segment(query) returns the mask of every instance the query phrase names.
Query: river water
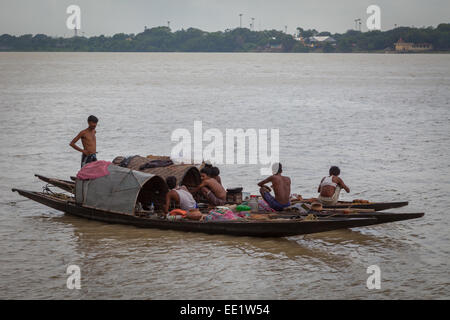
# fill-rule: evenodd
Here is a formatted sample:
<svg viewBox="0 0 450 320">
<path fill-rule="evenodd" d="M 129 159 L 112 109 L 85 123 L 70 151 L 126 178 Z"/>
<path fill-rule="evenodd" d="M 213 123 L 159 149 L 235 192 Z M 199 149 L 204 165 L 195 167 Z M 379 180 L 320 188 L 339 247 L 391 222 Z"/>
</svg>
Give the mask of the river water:
<svg viewBox="0 0 450 320">
<path fill-rule="evenodd" d="M 112 53 L 0 53 L 0 298 L 7 299 L 126 299 L 419 299 L 450 299 L 449 257 L 450 157 L 450 55 L 310 54 Z M 202 120 L 203 130 L 234 128 L 280 129 L 280 157 L 286 175 L 292 177 L 292 190 L 305 196 L 316 195 L 317 185 L 332 164 L 340 166 L 342 179 L 351 187 L 351 194 L 343 194 L 344 199 L 362 198 L 377 201 L 410 200 L 410 206 L 396 210 L 406 212 L 426 212 L 425 218 L 371 227 L 276 239 L 222 236 L 143 229 L 95 222 L 65 215 L 12 193 L 12 187 L 41 191 L 42 184 L 33 173 L 66 179 L 79 169 L 80 154 L 68 147 L 70 140 L 84 127 L 89 114 L 98 116 L 97 145 L 99 159 L 110 160 L 117 155 L 170 154 L 172 148 L 171 133 L 179 127 L 193 132 L 194 120 Z M 256 192 L 260 165 L 224 165 L 219 168 L 226 187 L 243 186 L 247 191 Z M 66 288 L 66 268 L 73 263 L 81 268 L 81 291 Z M 367 268 L 375 264 L 381 268 L 381 289 L 370 290 L 366 288 Z"/>
</svg>

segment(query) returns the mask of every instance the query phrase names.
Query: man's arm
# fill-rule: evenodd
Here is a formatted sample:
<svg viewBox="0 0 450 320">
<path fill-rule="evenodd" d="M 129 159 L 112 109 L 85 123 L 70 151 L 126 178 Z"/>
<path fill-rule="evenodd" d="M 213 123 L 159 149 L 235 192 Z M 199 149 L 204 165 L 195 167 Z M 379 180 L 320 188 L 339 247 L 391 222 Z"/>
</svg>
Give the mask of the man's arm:
<svg viewBox="0 0 450 320">
<path fill-rule="evenodd" d="M 259 182 L 258 185 L 260 187 L 264 187 L 269 189 L 270 191 L 270 188 L 269 187 L 264 184 L 266 184 L 272 181 L 272 176 L 269 176 L 269 177 Z"/>
<path fill-rule="evenodd" d="M 164 206 L 163 205 L 163 210 L 165 214 L 167 214 L 170 207 L 170 204 L 172 200 L 177 200 L 175 199 L 174 198 L 174 191 L 172 190 L 166 194 L 166 202 Z"/>
<path fill-rule="evenodd" d="M 76 144 L 81 137 L 82 137 L 84 133 L 82 130 L 70 143 L 69 145 L 76 150 L 86 155 L 87 155 L 87 151 L 86 151 L 83 149 L 79 148 Z"/>
<path fill-rule="evenodd" d="M 339 183 L 338 183 L 348 194 L 350 191 L 349 187 L 345 185 L 345 184 L 341 178 L 337 178 L 339 179 Z"/>
<path fill-rule="evenodd" d="M 192 189 L 191 193 L 195 193 L 199 191 L 199 190 L 205 186 L 206 186 L 206 182 L 204 181 L 202 181 L 201 184 L 196 187 Z"/>
</svg>

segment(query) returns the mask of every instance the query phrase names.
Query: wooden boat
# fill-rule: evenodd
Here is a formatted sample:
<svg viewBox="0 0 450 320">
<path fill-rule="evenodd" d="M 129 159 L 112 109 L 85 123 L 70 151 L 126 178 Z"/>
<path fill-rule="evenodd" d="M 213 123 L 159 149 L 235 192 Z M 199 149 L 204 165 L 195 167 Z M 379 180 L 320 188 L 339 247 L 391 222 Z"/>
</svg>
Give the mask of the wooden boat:
<svg viewBox="0 0 450 320">
<path fill-rule="evenodd" d="M 421 217 L 424 214 L 389 214 L 363 213 L 352 216 L 335 213 L 334 215 L 319 214 L 315 216 L 298 216 L 293 212 L 285 218 L 281 215 L 275 219 L 259 220 L 200 221 L 180 220 L 172 221 L 153 215 L 145 215 L 146 212 L 139 208 L 138 203 L 155 203 L 155 210 L 160 210 L 168 189 L 164 179 L 159 176 L 123 168 L 115 165 L 108 166 L 109 175 L 86 181 L 77 180 L 75 184 L 67 181 L 37 176 L 42 180 L 48 183 L 56 185 L 71 192 L 75 191 L 74 195 L 67 195 L 43 192 L 36 192 L 18 189 L 11 189 L 23 196 L 57 210 L 80 217 L 105 222 L 132 225 L 139 227 L 165 229 L 213 234 L 224 234 L 240 236 L 275 237 L 282 237 L 314 233 L 339 229 L 360 227 Z"/>
<path fill-rule="evenodd" d="M 112 165 L 107 169 L 111 172 L 109 176 L 85 182 L 80 180 L 70 181 L 51 178 L 40 175 L 36 175 L 40 180 L 60 188 L 74 195 L 61 197 L 62 195 L 13 189 L 23 196 L 66 213 L 85 218 L 111 223 L 116 223 L 132 225 L 139 227 L 177 230 L 184 231 L 245 236 L 272 237 L 281 237 L 321 232 L 345 228 L 352 228 L 412 219 L 422 217 L 424 213 L 405 213 L 371 212 L 377 209 L 385 208 L 389 206 L 380 207 L 378 203 L 364 204 L 363 208 L 353 203 L 341 203 L 328 211 L 314 213 L 315 220 L 308 219 L 307 214 L 300 214 L 296 211 L 285 211 L 281 214 L 270 215 L 272 219 L 268 220 L 221 221 L 207 222 L 191 221 L 187 220 L 171 221 L 154 216 L 150 217 L 146 216 L 144 211 L 140 212 L 136 211 L 136 204 L 140 202 L 145 203 L 154 202 L 156 210 L 160 208 L 167 190 L 167 186 L 161 176 Z M 185 173 L 190 171 L 193 180 L 196 176 L 193 169 L 185 168 L 179 172 L 180 178 L 191 177 Z M 338 210 L 351 207 L 370 212 L 361 212 L 343 213 Z M 373 206 L 369 211 L 368 205 Z"/>
<path fill-rule="evenodd" d="M 320 218 L 326 217 L 343 218 L 354 218 L 358 217 L 365 218 L 375 218 L 378 222 L 374 224 L 385 223 L 401 221 L 419 218 L 424 216 L 424 213 L 404 213 L 382 212 L 358 212 L 348 213 L 329 211 L 302 213 L 290 211 L 283 211 L 282 213 L 276 214 L 271 215 L 272 218 L 290 218 L 306 216 L 309 214 L 313 214 Z"/>
<path fill-rule="evenodd" d="M 53 178 L 49 178 L 38 174 L 35 174 L 36 177 L 45 182 L 52 185 L 62 189 L 62 190 L 75 194 L 75 183 L 72 181 L 62 180 Z"/>
<path fill-rule="evenodd" d="M 245 220 L 247 221 L 212 221 L 208 222 L 184 220 L 170 221 L 166 219 L 154 217 L 146 217 L 119 212 L 107 211 L 77 204 L 74 199 L 68 200 L 59 198 L 54 195 L 18 189 L 11 189 L 23 196 L 52 208 L 75 216 L 104 222 L 131 225 L 138 227 L 163 229 L 192 232 L 200 232 L 210 234 L 223 234 L 239 236 L 272 237 L 282 237 L 299 235 L 329 231 L 333 230 L 366 226 L 380 223 L 374 218 L 342 218 L 326 217 L 315 220 L 299 219 Z"/>
<path fill-rule="evenodd" d="M 380 211 L 407 206 L 409 203 L 408 201 L 394 202 L 378 202 L 358 203 L 352 202 L 340 201 L 334 205 L 323 205 L 323 209 L 371 209 L 375 211 Z M 295 201 L 295 200 L 291 203 L 300 203 L 311 204 L 311 201 Z"/>
<path fill-rule="evenodd" d="M 407 206 L 410 203 L 407 201 L 404 201 L 400 202 L 383 202 L 363 203 L 341 202 L 339 202 L 335 205 L 328 205 L 330 206 L 324 205 L 323 208 L 326 209 L 332 209 L 349 208 L 372 209 L 376 211 L 380 211 L 385 210 Z"/>
</svg>

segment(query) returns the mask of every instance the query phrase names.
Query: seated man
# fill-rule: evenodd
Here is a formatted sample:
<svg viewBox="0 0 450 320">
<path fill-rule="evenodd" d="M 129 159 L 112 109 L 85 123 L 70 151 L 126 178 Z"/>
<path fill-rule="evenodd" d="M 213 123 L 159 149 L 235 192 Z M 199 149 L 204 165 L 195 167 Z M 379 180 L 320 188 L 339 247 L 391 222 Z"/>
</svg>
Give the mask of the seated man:
<svg viewBox="0 0 450 320">
<path fill-rule="evenodd" d="M 208 200 L 209 204 L 216 206 L 221 206 L 225 204 L 226 200 L 226 196 L 227 192 L 219 182 L 215 179 L 211 177 L 211 169 L 205 167 L 200 171 L 202 180 L 201 184 L 194 189 L 193 192 L 201 191 L 204 197 Z"/>
<path fill-rule="evenodd" d="M 196 202 L 191 194 L 185 186 L 176 187 L 176 181 L 177 183 L 176 177 L 172 176 L 166 177 L 166 182 L 168 186 L 170 191 L 166 194 L 166 202 L 163 207 L 165 215 L 168 213 L 171 201 L 175 202 L 176 206 L 183 210 L 188 211 L 197 207 Z"/>
<path fill-rule="evenodd" d="M 222 185 L 221 179 L 220 176 L 220 171 L 218 167 L 211 167 L 210 171 L 210 175 L 212 179 L 213 178 Z"/>
<path fill-rule="evenodd" d="M 277 211 L 281 211 L 285 208 L 290 206 L 290 197 L 291 181 L 289 177 L 283 176 L 281 175 L 282 171 L 282 167 L 281 163 L 274 163 L 272 166 L 272 175 L 257 184 L 260 186 L 260 193 L 263 198 L 269 205 L 273 209 Z M 275 194 L 274 198 L 270 193 L 271 189 L 268 186 L 264 185 L 268 183 L 271 182 Z"/>
<path fill-rule="evenodd" d="M 339 176 L 341 170 L 336 166 L 332 166 L 329 170 L 329 176 L 322 179 L 318 189 L 319 194 L 318 201 L 324 205 L 335 205 L 338 201 L 341 188 L 345 189 L 348 194 L 350 190 Z"/>
</svg>

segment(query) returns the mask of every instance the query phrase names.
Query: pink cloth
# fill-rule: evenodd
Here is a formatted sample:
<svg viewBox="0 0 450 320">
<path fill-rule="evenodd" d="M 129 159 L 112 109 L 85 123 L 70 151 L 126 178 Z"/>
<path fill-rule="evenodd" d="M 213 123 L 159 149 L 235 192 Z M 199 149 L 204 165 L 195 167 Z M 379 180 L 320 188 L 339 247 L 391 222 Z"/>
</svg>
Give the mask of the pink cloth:
<svg viewBox="0 0 450 320">
<path fill-rule="evenodd" d="M 100 161 L 96 161 L 89 163 L 82 167 L 80 171 L 78 172 L 76 177 L 81 180 L 87 180 L 99 178 L 110 174 L 109 170 L 108 172 L 108 166 L 112 163 L 107 161 L 99 160 Z"/>
<path fill-rule="evenodd" d="M 259 210 L 262 210 L 264 212 L 276 212 L 275 210 L 270 207 L 270 206 L 265 200 L 261 199 L 259 201 L 258 199 Z"/>
</svg>

